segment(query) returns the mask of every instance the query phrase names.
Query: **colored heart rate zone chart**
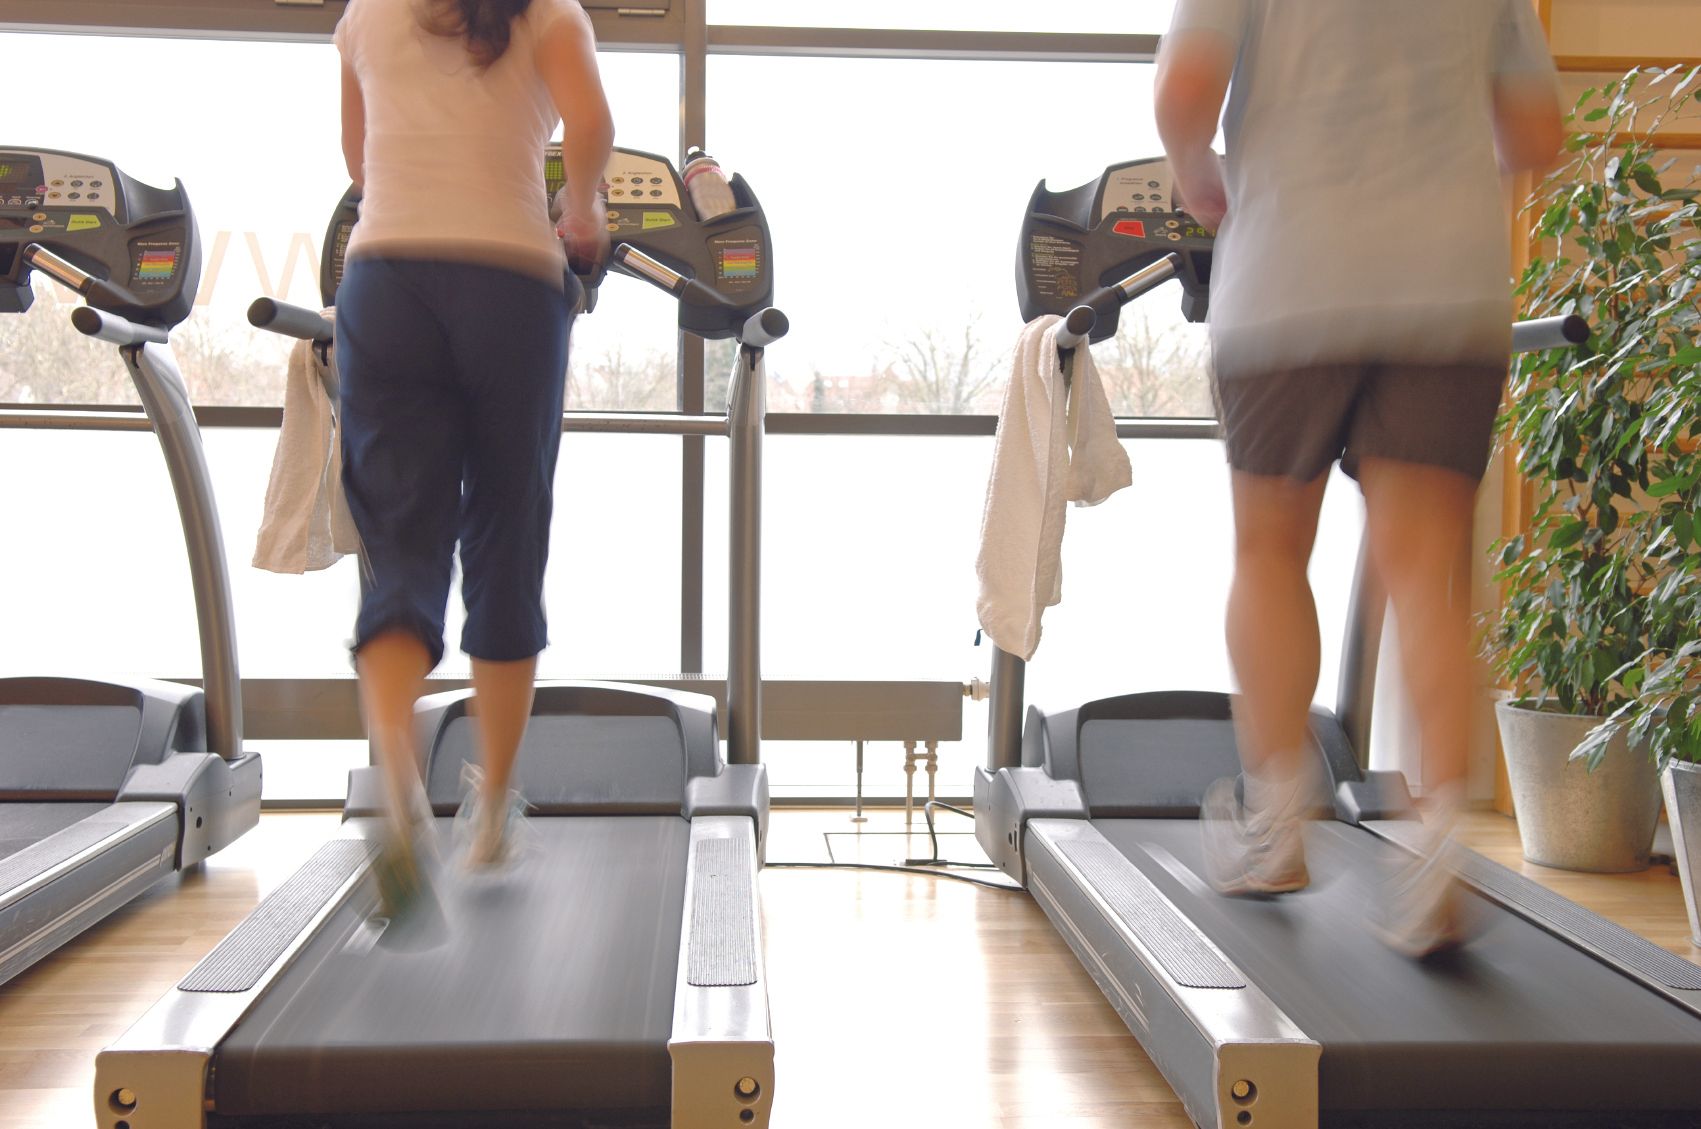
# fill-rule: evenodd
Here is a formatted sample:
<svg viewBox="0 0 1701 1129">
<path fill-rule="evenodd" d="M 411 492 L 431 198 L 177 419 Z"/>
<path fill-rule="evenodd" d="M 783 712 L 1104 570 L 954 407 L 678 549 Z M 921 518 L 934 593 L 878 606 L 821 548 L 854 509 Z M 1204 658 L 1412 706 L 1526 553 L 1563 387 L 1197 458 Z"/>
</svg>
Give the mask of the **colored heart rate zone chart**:
<svg viewBox="0 0 1701 1129">
<path fill-rule="evenodd" d="M 720 253 L 720 274 L 723 279 L 753 279 L 758 276 L 760 269 L 758 251 L 756 247 L 724 248 Z"/>
<path fill-rule="evenodd" d="M 135 280 L 142 282 L 163 282 L 171 280 L 175 273 L 178 257 L 178 249 L 172 248 L 142 250 L 136 262 Z"/>
</svg>

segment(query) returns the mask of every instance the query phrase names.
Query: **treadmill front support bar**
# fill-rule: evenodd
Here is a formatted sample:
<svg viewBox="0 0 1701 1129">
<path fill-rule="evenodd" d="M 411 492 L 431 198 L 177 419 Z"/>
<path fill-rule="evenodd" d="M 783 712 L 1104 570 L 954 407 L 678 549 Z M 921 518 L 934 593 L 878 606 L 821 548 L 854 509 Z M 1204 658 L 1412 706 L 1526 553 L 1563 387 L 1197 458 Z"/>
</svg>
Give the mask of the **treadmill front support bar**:
<svg viewBox="0 0 1701 1129">
<path fill-rule="evenodd" d="M 244 756 L 239 675 L 227 560 L 211 479 L 193 410 L 182 377 L 168 347 L 149 344 L 120 350 L 161 446 L 180 511 L 197 610 L 206 706 L 208 749 L 231 761 Z"/>
<path fill-rule="evenodd" d="M 726 759 L 729 764 L 759 764 L 761 702 L 760 658 L 761 489 L 763 434 L 766 410 L 766 377 L 762 348 L 740 347 L 728 400 L 730 522 L 729 599 L 726 735 Z"/>
<path fill-rule="evenodd" d="M 1015 768 L 1021 765 L 1025 664 L 1019 657 L 995 647 L 990 683 L 988 771 L 994 773 L 1003 768 Z"/>
</svg>

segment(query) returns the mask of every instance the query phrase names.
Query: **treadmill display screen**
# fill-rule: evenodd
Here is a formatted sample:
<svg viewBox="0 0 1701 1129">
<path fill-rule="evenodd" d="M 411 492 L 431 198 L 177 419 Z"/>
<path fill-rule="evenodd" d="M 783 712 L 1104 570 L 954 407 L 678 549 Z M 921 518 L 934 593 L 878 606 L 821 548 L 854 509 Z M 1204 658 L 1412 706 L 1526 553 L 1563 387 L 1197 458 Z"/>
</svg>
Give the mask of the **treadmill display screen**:
<svg viewBox="0 0 1701 1129">
<path fill-rule="evenodd" d="M 0 195 L 15 193 L 33 193 L 40 187 L 42 175 L 39 164 L 32 158 L 24 158 L 16 155 L 0 157 Z"/>
</svg>

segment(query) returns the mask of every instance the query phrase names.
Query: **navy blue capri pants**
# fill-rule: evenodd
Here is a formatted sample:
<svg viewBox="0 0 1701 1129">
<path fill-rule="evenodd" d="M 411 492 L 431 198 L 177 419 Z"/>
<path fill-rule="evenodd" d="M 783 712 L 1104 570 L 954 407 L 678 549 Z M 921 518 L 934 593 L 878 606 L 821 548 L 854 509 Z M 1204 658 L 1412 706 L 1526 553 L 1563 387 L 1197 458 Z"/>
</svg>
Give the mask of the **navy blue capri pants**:
<svg viewBox="0 0 1701 1129">
<path fill-rule="evenodd" d="M 548 642 L 541 587 L 546 567 L 570 328 L 579 285 L 569 274 L 563 289 L 526 274 L 470 263 L 361 256 L 348 262 L 338 291 L 336 345 L 342 388 L 341 422 L 344 484 L 352 518 L 363 543 L 362 592 L 353 651 L 380 634 L 399 629 L 422 640 L 434 666 L 443 658 L 445 613 L 457 539 L 460 546 L 466 618 L 461 647 L 470 657 L 509 662 L 536 656 Z"/>
</svg>

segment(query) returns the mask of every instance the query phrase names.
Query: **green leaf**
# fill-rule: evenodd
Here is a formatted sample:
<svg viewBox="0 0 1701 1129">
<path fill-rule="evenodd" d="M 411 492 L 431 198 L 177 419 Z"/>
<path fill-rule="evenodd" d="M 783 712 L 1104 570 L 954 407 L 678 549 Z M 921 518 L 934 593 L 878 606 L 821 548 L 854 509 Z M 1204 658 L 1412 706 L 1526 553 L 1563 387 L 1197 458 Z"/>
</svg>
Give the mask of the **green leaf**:
<svg viewBox="0 0 1701 1129">
<path fill-rule="evenodd" d="M 1697 482 L 1698 472 L 1693 471 L 1686 474 L 1670 478 L 1655 480 L 1646 488 L 1646 492 L 1650 497 L 1657 498 L 1665 497 L 1688 490 Z"/>
<path fill-rule="evenodd" d="M 1548 542 L 1549 548 L 1556 550 L 1562 549 L 1574 544 L 1582 538 L 1587 531 L 1587 527 L 1585 523 L 1575 518 L 1569 518 L 1562 523 L 1550 537 Z"/>
<path fill-rule="evenodd" d="M 1645 164 L 1639 164 L 1633 172 L 1633 177 L 1637 185 L 1645 192 L 1655 196 L 1660 196 L 1663 191 L 1662 187 L 1651 167 Z"/>
<path fill-rule="evenodd" d="M 1608 108 L 1604 107 L 1599 107 L 1585 114 L 1583 120 L 1587 122 L 1596 122 L 1606 118 L 1609 112 Z M 1610 171 L 1608 175 L 1614 175 Z"/>
</svg>

